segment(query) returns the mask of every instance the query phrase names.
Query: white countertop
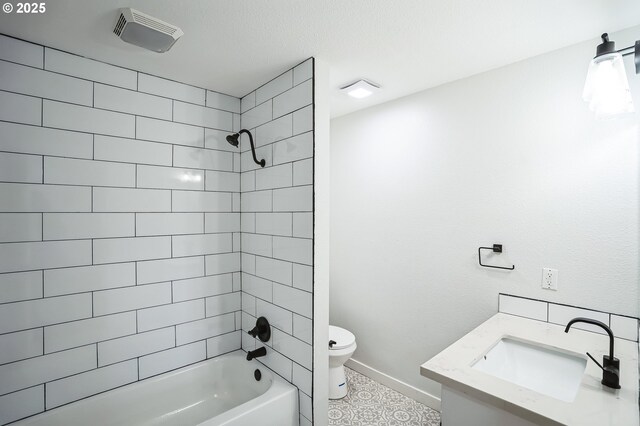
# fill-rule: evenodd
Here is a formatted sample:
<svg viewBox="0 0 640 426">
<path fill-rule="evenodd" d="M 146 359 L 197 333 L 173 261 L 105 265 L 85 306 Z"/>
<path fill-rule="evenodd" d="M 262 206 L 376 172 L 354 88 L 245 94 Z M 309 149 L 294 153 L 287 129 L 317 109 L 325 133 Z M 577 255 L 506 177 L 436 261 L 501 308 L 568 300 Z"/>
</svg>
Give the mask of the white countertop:
<svg viewBox="0 0 640 426">
<path fill-rule="evenodd" d="M 602 370 L 589 359 L 578 393 L 573 402 L 565 402 L 536 392 L 474 369 L 472 365 L 503 337 L 510 336 L 567 351 L 583 354 L 588 351 L 599 361 L 609 350 L 609 336 L 572 328 L 569 333 L 563 333 L 565 327 L 502 313 L 498 313 L 421 366 L 421 375 L 538 424 L 559 425 L 587 425 L 636 426 L 640 424 L 638 404 L 638 343 L 615 338 L 615 355 L 620 361 L 620 390 L 615 390 L 601 385 Z"/>
</svg>

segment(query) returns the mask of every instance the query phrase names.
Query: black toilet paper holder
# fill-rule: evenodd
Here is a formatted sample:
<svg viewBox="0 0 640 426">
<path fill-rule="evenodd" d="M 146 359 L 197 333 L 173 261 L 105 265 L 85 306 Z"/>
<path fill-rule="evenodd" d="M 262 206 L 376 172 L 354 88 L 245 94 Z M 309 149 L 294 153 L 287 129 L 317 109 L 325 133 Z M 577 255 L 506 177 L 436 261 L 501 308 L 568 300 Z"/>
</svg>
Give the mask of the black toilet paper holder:
<svg viewBox="0 0 640 426">
<path fill-rule="evenodd" d="M 515 264 L 510 267 L 495 266 L 491 265 L 483 264 L 482 262 L 481 255 L 481 251 L 484 250 L 490 250 L 494 253 L 498 253 L 499 254 L 503 252 L 502 244 L 493 244 L 493 247 L 479 247 L 478 250 L 478 259 L 479 265 L 483 267 L 499 269 L 508 270 L 514 270 L 515 268 Z"/>
</svg>

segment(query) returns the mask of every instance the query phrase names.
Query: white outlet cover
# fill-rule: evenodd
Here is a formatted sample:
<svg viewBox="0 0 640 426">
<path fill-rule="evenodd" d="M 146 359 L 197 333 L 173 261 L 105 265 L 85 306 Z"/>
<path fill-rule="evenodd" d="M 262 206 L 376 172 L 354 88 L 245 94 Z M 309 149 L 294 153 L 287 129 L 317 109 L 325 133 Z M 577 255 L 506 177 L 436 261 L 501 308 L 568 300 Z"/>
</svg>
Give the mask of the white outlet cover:
<svg viewBox="0 0 640 426">
<path fill-rule="evenodd" d="M 558 287 L 558 270 L 550 268 L 543 268 L 541 286 L 543 289 L 547 289 L 557 291 Z"/>
</svg>

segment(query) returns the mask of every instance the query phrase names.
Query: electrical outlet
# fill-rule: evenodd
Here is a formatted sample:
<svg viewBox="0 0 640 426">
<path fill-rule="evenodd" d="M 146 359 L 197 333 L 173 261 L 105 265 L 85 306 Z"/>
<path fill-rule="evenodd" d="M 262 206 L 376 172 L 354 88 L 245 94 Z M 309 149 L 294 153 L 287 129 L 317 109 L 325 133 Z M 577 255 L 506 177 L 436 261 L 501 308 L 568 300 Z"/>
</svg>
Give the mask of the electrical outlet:
<svg viewBox="0 0 640 426">
<path fill-rule="evenodd" d="M 549 268 L 543 268 L 542 279 L 541 285 L 543 289 L 547 289 L 557 291 L 558 287 L 558 270 Z"/>
</svg>

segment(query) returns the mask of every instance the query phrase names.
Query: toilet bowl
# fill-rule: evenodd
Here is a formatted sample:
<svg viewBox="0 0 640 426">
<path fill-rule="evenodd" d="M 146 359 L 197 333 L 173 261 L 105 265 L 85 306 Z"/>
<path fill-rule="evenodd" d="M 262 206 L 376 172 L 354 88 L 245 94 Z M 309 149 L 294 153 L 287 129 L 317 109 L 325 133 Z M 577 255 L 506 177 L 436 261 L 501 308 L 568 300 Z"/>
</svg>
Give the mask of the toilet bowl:
<svg viewBox="0 0 640 426">
<path fill-rule="evenodd" d="M 344 368 L 344 364 L 353 354 L 357 346 L 355 340 L 355 336 L 349 331 L 339 327 L 333 326 L 329 326 L 329 338 L 330 342 L 329 353 L 329 399 L 339 399 L 345 397 L 347 393 L 347 386 Z"/>
</svg>

